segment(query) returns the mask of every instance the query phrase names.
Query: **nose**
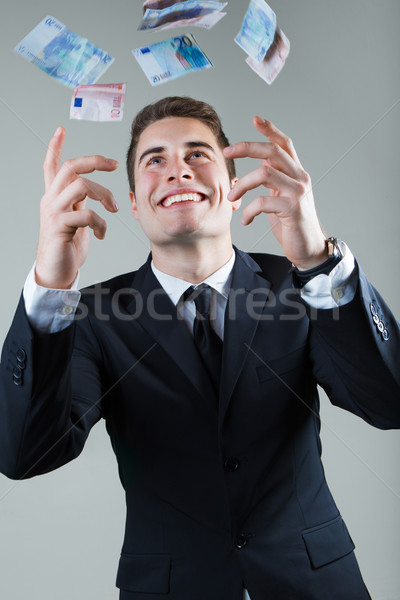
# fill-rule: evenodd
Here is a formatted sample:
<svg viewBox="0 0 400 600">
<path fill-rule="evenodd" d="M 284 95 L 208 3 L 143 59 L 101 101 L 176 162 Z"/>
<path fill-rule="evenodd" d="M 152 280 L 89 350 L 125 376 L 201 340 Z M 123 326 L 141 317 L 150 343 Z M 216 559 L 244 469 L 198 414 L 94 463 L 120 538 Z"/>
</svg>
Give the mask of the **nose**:
<svg viewBox="0 0 400 600">
<path fill-rule="evenodd" d="M 168 182 L 172 182 L 182 180 L 189 180 L 193 179 L 193 175 L 190 168 L 185 161 L 181 158 L 177 158 L 170 162 L 169 168 L 167 174 L 167 178 Z"/>
</svg>

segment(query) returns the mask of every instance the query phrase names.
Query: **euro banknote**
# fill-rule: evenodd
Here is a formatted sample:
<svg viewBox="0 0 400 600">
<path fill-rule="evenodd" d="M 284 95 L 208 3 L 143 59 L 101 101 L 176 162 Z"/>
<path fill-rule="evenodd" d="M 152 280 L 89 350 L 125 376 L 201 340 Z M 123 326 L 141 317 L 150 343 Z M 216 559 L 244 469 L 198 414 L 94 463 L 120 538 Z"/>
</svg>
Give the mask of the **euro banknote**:
<svg viewBox="0 0 400 600">
<path fill-rule="evenodd" d="M 120 83 L 118 84 L 105 84 L 83 85 L 77 86 L 73 93 L 70 109 L 70 119 L 97 121 L 122 121 L 126 87 L 126 83 Z"/>
<path fill-rule="evenodd" d="M 193 71 L 207 69 L 213 67 L 212 63 L 198 45 L 192 34 L 185 34 L 144 47 L 132 50 L 133 55 L 144 72 L 152 86 L 156 86 L 179 77 L 185 74 Z"/>
<path fill-rule="evenodd" d="M 220 2 L 216 0 L 187 0 L 184 2 L 178 2 L 161 10 L 147 9 L 142 20 L 139 25 L 138 30 L 162 29 L 189 25 L 204 27 L 209 29 L 219 21 L 226 13 L 221 13 L 222 9 L 227 5 L 227 2 Z"/>
<path fill-rule="evenodd" d="M 274 12 L 264 0 L 251 0 L 242 24 L 241 29 L 235 38 L 235 42 L 256 62 L 261 62 L 265 56 L 274 39 L 276 26 L 276 16 Z"/>
<path fill-rule="evenodd" d="M 114 59 L 109 53 L 99 48 L 87 39 L 67 29 L 65 25 L 51 16 L 46 16 L 13 50 L 36 65 L 42 70 L 62 83 L 70 87 L 74 87 L 80 84 L 94 84 L 109 67 L 113 63 Z"/>
<path fill-rule="evenodd" d="M 148 8 L 154 10 L 161 10 L 165 8 L 169 7 L 175 4 L 181 3 L 187 1 L 185 0 L 144 0 L 143 5 L 143 14 L 145 13 Z"/>
<path fill-rule="evenodd" d="M 290 41 L 277 25 L 274 40 L 262 62 L 259 63 L 248 57 L 245 62 L 265 81 L 269 84 L 273 82 L 282 69 L 289 54 L 290 50 Z"/>
<path fill-rule="evenodd" d="M 222 12 L 211 13 L 202 17 L 195 19 L 183 19 L 178 22 L 172 22 L 163 26 L 158 29 L 160 30 L 165 30 L 179 27 L 194 26 L 200 27 L 204 29 L 208 30 L 215 26 L 227 13 L 220 11 Z"/>
</svg>

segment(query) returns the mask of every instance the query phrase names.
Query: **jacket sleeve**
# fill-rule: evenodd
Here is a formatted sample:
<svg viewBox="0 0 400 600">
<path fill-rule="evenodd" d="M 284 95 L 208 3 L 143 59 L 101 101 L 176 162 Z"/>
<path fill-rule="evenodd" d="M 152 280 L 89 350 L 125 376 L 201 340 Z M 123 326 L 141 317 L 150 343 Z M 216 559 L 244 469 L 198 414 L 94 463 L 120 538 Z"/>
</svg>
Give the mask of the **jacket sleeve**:
<svg viewBox="0 0 400 600">
<path fill-rule="evenodd" d="M 361 269 L 357 267 L 359 271 L 359 279 L 357 292 L 352 302 L 341 307 L 330 310 L 318 310 L 307 308 L 310 320 L 311 342 L 311 357 L 317 382 L 325 389 L 332 403 L 345 409 L 361 417 L 369 423 L 381 429 L 400 428 L 400 332 L 399 325 L 383 298 L 368 281 Z"/>
<path fill-rule="evenodd" d="M 33 331 L 26 316 L 23 298 L 21 297 L 13 322 L 3 347 L 0 369 L 0 471 L 12 479 L 28 478 L 54 469 L 79 456 L 91 428 L 101 417 L 101 407 L 100 356 L 95 356 L 89 346 L 94 347 L 93 341 L 74 350 L 77 335 L 75 323 L 58 333 L 46 334 Z M 81 389 L 83 393 L 73 394 L 72 389 Z M 84 339 L 81 331 L 78 336 Z"/>
</svg>

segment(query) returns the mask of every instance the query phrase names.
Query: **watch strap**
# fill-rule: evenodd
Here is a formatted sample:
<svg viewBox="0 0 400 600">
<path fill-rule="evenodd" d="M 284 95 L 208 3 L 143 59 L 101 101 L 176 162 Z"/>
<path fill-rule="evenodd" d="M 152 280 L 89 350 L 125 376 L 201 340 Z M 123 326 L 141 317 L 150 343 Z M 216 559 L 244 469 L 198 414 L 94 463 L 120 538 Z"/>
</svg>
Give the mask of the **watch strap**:
<svg viewBox="0 0 400 600">
<path fill-rule="evenodd" d="M 328 275 L 333 269 L 343 258 L 343 253 L 341 249 L 340 242 L 337 238 L 331 237 L 325 240 L 328 256 L 327 260 L 313 268 L 307 270 L 301 271 L 294 265 L 292 270 L 294 287 L 301 289 L 305 285 L 313 278 L 321 274 Z"/>
</svg>

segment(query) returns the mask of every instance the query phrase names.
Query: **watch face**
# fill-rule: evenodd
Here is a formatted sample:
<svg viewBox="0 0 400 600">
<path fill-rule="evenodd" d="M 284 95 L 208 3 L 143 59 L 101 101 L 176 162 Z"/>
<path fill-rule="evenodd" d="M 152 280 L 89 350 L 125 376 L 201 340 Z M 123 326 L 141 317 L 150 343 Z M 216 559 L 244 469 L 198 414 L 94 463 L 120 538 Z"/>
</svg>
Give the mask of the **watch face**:
<svg viewBox="0 0 400 600">
<path fill-rule="evenodd" d="M 329 257 L 333 256 L 334 257 L 343 257 L 343 253 L 340 246 L 341 242 L 337 238 L 333 237 L 329 237 L 326 241 L 327 248 Z"/>
</svg>

